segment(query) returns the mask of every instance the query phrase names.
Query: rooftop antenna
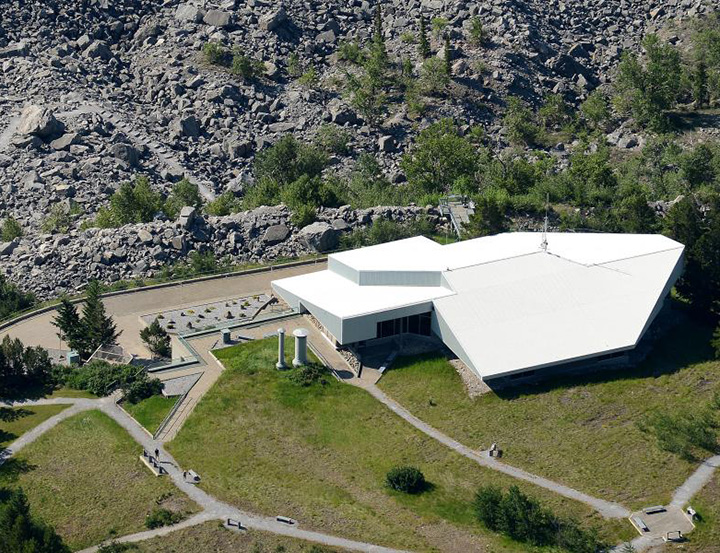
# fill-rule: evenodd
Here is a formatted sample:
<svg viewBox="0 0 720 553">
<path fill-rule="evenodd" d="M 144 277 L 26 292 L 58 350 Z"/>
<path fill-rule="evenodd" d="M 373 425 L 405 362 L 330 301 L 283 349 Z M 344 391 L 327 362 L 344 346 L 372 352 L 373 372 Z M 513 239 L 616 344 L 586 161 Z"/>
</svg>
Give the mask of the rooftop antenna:
<svg viewBox="0 0 720 553">
<path fill-rule="evenodd" d="M 549 192 L 546 196 L 546 205 L 544 221 L 542 235 L 541 249 L 546 252 L 547 251 L 548 243 L 547 237 L 548 223 L 549 198 Z"/>
</svg>

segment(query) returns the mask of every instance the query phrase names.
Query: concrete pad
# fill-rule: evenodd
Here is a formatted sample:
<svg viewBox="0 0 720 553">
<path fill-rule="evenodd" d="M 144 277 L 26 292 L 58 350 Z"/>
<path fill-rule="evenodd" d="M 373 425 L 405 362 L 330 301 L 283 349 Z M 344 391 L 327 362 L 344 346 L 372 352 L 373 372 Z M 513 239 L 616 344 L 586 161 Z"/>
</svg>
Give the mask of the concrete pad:
<svg viewBox="0 0 720 553">
<path fill-rule="evenodd" d="M 694 525 L 682 509 L 676 506 L 668 506 L 665 511 L 652 514 L 647 514 L 642 511 L 634 512 L 630 517 L 630 521 L 642 536 L 654 542 L 660 542 L 670 532 L 680 531 L 684 535 L 689 533 L 694 529 Z M 636 516 L 643 521 L 650 531 L 643 531 L 637 527 L 633 520 Z"/>
</svg>

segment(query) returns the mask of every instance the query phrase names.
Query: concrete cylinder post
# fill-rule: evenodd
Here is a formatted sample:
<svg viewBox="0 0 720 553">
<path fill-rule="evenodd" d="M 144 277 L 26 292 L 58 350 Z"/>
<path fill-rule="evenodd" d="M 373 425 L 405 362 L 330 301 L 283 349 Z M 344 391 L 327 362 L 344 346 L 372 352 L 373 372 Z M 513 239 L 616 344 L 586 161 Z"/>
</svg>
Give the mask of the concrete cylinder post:
<svg viewBox="0 0 720 553">
<path fill-rule="evenodd" d="M 278 334 L 278 362 L 276 363 L 276 367 L 279 371 L 286 368 L 285 359 L 285 328 L 279 328 L 277 332 Z"/>
<path fill-rule="evenodd" d="M 293 366 L 297 367 L 302 366 L 307 364 L 307 341 L 308 331 L 303 328 L 298 328 L 293 333 L 295 337 L 295 356 L 293 360 Z"/>
</svg>

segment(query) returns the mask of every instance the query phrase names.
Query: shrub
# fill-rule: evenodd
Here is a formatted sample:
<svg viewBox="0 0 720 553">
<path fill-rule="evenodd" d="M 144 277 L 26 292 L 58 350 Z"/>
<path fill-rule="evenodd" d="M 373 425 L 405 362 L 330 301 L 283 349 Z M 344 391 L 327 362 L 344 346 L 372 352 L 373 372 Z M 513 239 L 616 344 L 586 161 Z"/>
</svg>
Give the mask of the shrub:
<svg viewBox="0 0 720 553">
<path fill-rule="evenodd" d="M 183 518 L 182 514 L 178 513 L 162 508 L 155 508 L 146 516 L 145 523 L 146 528 L 153 529 L 165 526 L 176 524 L 182 520 Z"/>
<path fill-rule="evenodd" d="M 163 389 L 163 384 L 158 378 L 150 378 L 145 372 L 141 372 L 126 383 L 122 388 L 124 400 L 132 404 L 136 403 L 150 397 L 161 394 Z"/>
<path fill-rule="evenodd" d="M 432 32 L 434 37 L 437 38 L 443 33 L 449 24 L 449 22 L 446 18 L 442 17 L 436 17 L 431 19 L 431 26 Z"/>
<path fill-rule="evenodd" d="M 410 32 L 403 32 L 400 37 L 401 41 L 406 44 L 414 44 L 416 41 L 416 37 L 414 33 Z"/>
<path fill-rule="evenodd" d="M 678 455 L 685 460 L 692 461 L 696 459 L 694 448 L 699 448 L 714 454 L 718 448 L 717 443 L 716 423 L 712 412 L 706 408 L 705 412 L 676 414 L 661 412 L 654 412 L 638 424 L 640 429 L 655 436 L 659 447 L 664 450 Z"/>
<path fill-rule="evenodd" d="M 449 76 L 446 70 L 444 61 L 436 57 L 430 57 L 425 60 L 421 66 L 419 83 L 420 89 L 424 94 L 431 95 L 438 95 L 446 89 L 450 82 Z"/>
<path fill-rule="evenodd" d="M 7 280 L 5 276 L 0 273 L 0 320 L 6 319 L 15 313 L 29 308 L 35 305 L 36 301 L 34 294 L 21 291 L 16 285 Z"/>
<path fill-rule="evenodd" d="M 344 234 L 341 238 L 341 246 L 345 248 L 355 248 L 383 243 L 416 236 L 432 234 L 434 231 L 434 225 L 427 219 L 423 218 L 404 225 L 396 222 L 381 219 L 376 221 L 370 226 L 364 229 L 358 229 L 350 233 Z"/>
<path fill-rule="evenodd" d="M 340 41 L 337 51 L 339 61 L 346 61 L 355 64 L 361 64 L 364 60 L 364 55 L 358 43 L 352 42 Z"/>
<path fill-rule="evenodd" d="M 238 50 L 236 50 L 233 55 L 231 66 L 231 72 L 242 77 L 247 80 L 251 80 L 264 74 L 265 67 L 262 61 L 248 57 Z"/>
<path fill-rule="evenodd" d="M 98 547 L 97 553 L 124 553 L 128 551 L 135 551 L 139 549 L 138 545 L 134 543 L 124 542 L 118 542 L 113 541 L 102 545 Z"/>
<path fill-rule="evenodd" d="M 309 88 L 316 88 L 319 83 L 319 78 L 316 70 L 314 66 L 312 66 L 304 72 L 298 79 L 298 83 L 303 86 Z"/>
<path fill-rule="evenodd" d="M 504 125 L 508 139 L 512 144 L 521 144 L 532 145 L 538 142 L 541 134 L 540 129 L 535 122 L 533 113 L 518 97 L 509 97 L 507 101 L 507 109 L 504 118 Z"/>
<path fill-rule="evenodd" d="M 480 45 L 485 42 L 486 38 L 484 29 L 482 21 L 479 17 L 475 16 L 470 21 L 469 31 L 468 31 L 470 43 L 474 45 Z"/>
<path fill-rule="evenodd" d="M 232 191 L 228 190 L 224 192 L 214 200 L 205 205 L 204 210 L 208 215 L 217 216 L 224 216 L 239 212 L 242 208 L 242 200 L 236 197 Z"/>
<path fill-rule="evenodd" d="M 5 242 L 9 242 L 15 239 L 23 236 L 23 230 L 18 221 L 11 217 L 7 217 L 4 221 L 0 230 L 0 241 Z"/>
<path fill-rule="evenodd" d="M 423 474 L 419 469 L 409 466 L 393 467 L 386 475 L 386 485 L 396 491 L 411 494 L 417 494 L 423 492 L 427 487 L 427 483 Z"/>
<path fill-rule="evenodd" d="M 64 233 L 68 232 L 73 223 L 82 212 L 82 208 L 76 203 L 72 202 L 70 206 L 61 203 L 52 205 L 49 214 L 41 224 L 41 230 L 46 233 Z"/>
<path fill-rule="evenodd" d="M 711 345 L 714 351 L 716 358 L 720 359 L 720 323 L 714 330 L 713 336 L 711 341 Z M 720 403 L 717 403 L 718 408 L 720 409 Z M 715 397 L 720 397 L 719 395 Z"/>
<path fill-rule="evenodd" d="M 319 381 L 322 381 L 324 377 L 327 373 L 327 369 L 320 363 L 309 363 L 297 368 L 290 372 L 289 377 L 291 381 L 304 387 L 307 387 Z"/>
<path fill-rule="evenodd" d="M 305 205 L 300 205 L 294 208 L 291 217 L 291 223 L 297 227 L 302 228 L 315 222 L 317 215 L 317 209 L 311 205 L 303 204 Z"/>
<path fill-rule="evenodd" d="M 164 199 L 162 194 L 153 190 L 146 176 L 135 176 L 134 182 L 123 182 L 111 198 L 109 206 L 99 210 L 94 222 L 95 226 L 102 228 L 116 228 L 126 224 L 151 222 L 157 214 L 162 212 Z"/>
<path fill-rule="evenodd" d="M 327 155 L 316 147 L 302 142 L 291 135 L 285 135 L 272 146 L 259 153 L 256 157 L 253 168 L 256 180 L 269 179 L 282 186 L 295 181 L 303 175 L 307 175 L 311 177 L 318 176 L 327 165 Z"/>
<path fill-rule="evenodd" d="M 302 74 L 303 68 L 299 56 L 296 52 L 292 52 L 288 58 L 287 68 L 290 76 L 296 77 Z"/>
<path fill-rule="evenodd" d="M 591 128 L 602 128 L 602 126 L 610 117 L 609 103 L 605 95 L 601 91 L 597 90 L 588 96 L 588 98 L 581 104 L 580 109 L 582 115 L 585 121 L 589 124 Z"/>
<path fill-rule="evenodd" d="M 122 387 L 133 381 L 138 368 L 127 365 L 118 365 L 96 360 L 82 366 L 62 368 L 59 377 L 63 380 L 64 384 L 74 389 L 87 391 L 99 396 L 104 396 L 111 392 L 115 387 Z"/>
<path fill-rule="evenodd" d="M 348 145 L 350 138 L 348 131 L 332 124 L 323 124 L 318 130 L 314 139 L 315 144 L 322 150 L 330 154 L 345 155 L 349 153 Z"/>
<path fill-rule="evenodd" d="M 182 208 L 186 206 L 194 207 L 198 209 L 202 207 L 203 203 L 203 199 L 199 191 L 198 186 L 184 178 L 174 185 L 170 194 L 165 201 L 163 206 L 163 210 L 170 219 L 175 219 L 179 214 Z"/>
<path fill-rule="evenodd" d="M 228 65 L 230 60 L 230 52 L 217 42 L 208 42 L 203 47 L 203 54 L 207 62 L 214 65 Z"/>
</svg>

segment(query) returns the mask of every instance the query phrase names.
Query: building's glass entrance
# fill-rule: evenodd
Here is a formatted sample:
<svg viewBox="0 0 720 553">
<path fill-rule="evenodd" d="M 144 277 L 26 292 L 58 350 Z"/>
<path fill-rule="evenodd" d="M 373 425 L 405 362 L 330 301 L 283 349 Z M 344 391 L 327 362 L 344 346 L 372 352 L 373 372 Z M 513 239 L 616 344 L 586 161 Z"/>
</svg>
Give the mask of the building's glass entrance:
<svg viewBox="0 0 720 553">
<path fill-rule="evenodd" d="M 422 314 L 383 321 L 377 323 L 377 327 L 376 338 L 384 338 L 405 333 L 416 334 L 426 336 L 431 336 L 431 313 L 424 313 Z"/>
</svg>

